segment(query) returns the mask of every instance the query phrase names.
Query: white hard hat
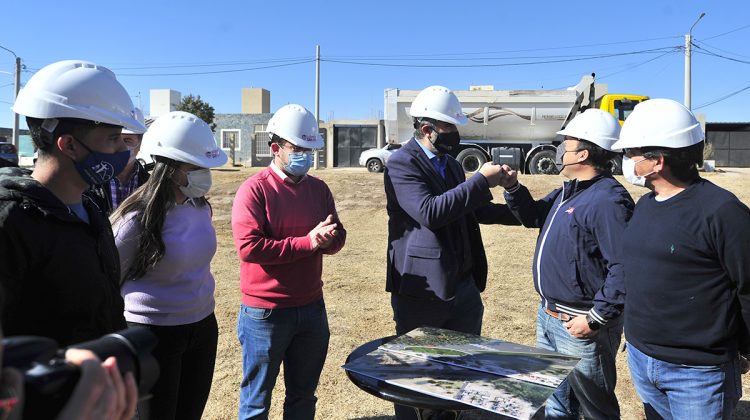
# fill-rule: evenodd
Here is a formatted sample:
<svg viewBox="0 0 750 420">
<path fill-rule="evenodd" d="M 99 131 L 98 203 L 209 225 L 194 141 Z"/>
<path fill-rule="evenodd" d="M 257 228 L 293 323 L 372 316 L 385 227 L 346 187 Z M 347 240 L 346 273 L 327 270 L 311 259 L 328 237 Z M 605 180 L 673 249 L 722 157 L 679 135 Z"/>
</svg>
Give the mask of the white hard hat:
<svg viewBox="0 0 750 420">
<path fill-rule="evenodd" d="M 125 128 L 122 130 L 122 134 L 144 134 L 146 130 L 145 121 L 143 113 L 140 108 L 136 107 L 134 109 L 134 115 L 136 120 L 144 126 L 144 130 L 132 130 Z"/>
<path fill-rule="evenodd" d="M 40 119 L 63 118 L 76 118 L 120 126 L 133 130 L 145 131 L 145 126 L 135 118 L 135 110 L 129 95 L 122 85 L 117 81 L 113 72 L 102 66 L 89 62 L 78 60 L 65 60 L 48 65 L 34 74 L 17 96 L 13 109 L 17 114 Z"/>
<path fill-rule="evenodd" d="M 288 104 L 276 111 L 268 123 L 267 131 L 282 138 L 299 147 L 311 149 L 315 149 L 323 147 L 323 139 L 319 132 L 319 127 L 315 117 L 312 113 L 302 106 L 295 104 Z"/>
<path fill-rule="evenodd" d="M 690 110 L 680 103 L 670 99 L 651 99 L 637 105 L 625 121 L 622 128 L 619 140 L 613 145 L 613 149 L 638 148 L 650 146 L 672 148 L 684 148 L 702 142 L 705 137 L 700 124 Z"/>
<path fill-rule="evenodd" d="M 578 115 L 562 130 L 557 132 L 558 134 L 588 141 L 608 151 L 612 151 L 612 145 L 618 140 L 621 129 L 619 122 L 613 115 L 603 110 L 594 108 L 590 108 Z"/>
<path fill-rule="evenodd" d="M 180 111 L 174 111 L 156 118 L 144 135 L 142 142 L 142 153 L 148 155 L 162 156 L 181 162 L 190 163 L 205 168 L 210 168 L 224 165 L 227 161 L 227 155 L 218 147 L 210 127 L 202 120 L 191 113 Z"/>
<path fill-rule="evenodd" d="M 456 125 L 464 125 L 468 122 L 468 118 L 463 113 L 460 102 L 454 93 L 446 87 L 434 85 L 426 88 L 419 93 L 411 105 L 410 114 L 413 117 L 425 117 Z"/>
</svg>

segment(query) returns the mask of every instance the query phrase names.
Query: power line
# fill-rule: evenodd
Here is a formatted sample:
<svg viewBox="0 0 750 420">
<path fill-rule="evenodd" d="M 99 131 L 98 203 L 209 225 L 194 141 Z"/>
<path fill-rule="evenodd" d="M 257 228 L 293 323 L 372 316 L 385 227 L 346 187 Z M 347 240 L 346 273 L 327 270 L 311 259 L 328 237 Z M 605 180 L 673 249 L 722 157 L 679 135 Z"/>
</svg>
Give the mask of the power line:
<svg viewBox="0 0 750 420">
<path fill-rule="evenodd" d="M 712 39 L 726 35 L 735 32 L 748 28 L 750 28 L 750 24 L 743 26 L 726 32 L 713 36 L 707 38 L 701 39 L 703 41 Z"/>
<path fill-rule="evenodd" d="M 622 70 L 613 73 L 607 74 L 601 77 L 597 77 L 597 80 L 601 80 L 624 72 L 629 71 L 641 66 L 657 60 L 668 55 L 677 53 L 680 49 L 674 49 L 676 50 L 666 52 L 662 54 L 644 61 L 628 67 Z"/>
<path fill-rule="evenodd" d="M 698 109 L 706 107 L 722 101 L 734 96 L 746 90 L 750 89 L 750 85 L 747 86 L 729 94 L 725 95 L 721 97 L 704 104 L 697 107 L 693 107 L 693 109 Z"/>
<path fill-rule="evenodd" d="M 152 76 L 173 76 L 196 75 L 217 74 L 241 72 L 264 69 L 284 67 L 291 66 L 313 62 L 316 61 L 313 59 L 309 59 L 290 63 L 247 68 L 211 71 L 195 72 L 171 73 L 118 73 L 117 76 L 139 77 Z"/>
<path fill-rule="evenodd" d="M 671 52 L 681 47 L 663 47 L 661 48 L 619 53 L 593 55 L 582 57 L 550 60 L 509 63 L 488 63 L 458 64 L 419 64 L 381 63 L 365 61 L 335 60 L 336 59 L 321 58 L 321 61 L 343 64 L 389 67 L 433 68 L 468 68 L 491 67 L 503 67 L 559 63 L 581 61 L 622 56 L 664 52 L 667 48 Z"/>
<path fill-rule="evenodd" d="M 719 48 L 713 45 L 703 42 L 697 42 L 697 44 L 695 40 L 693 46 L 694 44 L 697 48 L 701 48 L 705 49 L 705 47 L 709 47 L 715 50 L 717 50 L 725 53 L 730 55 L 734 55 L 739 57 L 750 58 L 750 56 L 743 55 Z"/>
<path fill-rule="evenodd" d="M 711 51 L 697 45 L 696 46 L 697 48 L 703 51 L 696 51 L 696 52 L 725 59 L 728 60 L 745 64 L 750 64 L 750 61 L 737 59 L 725 56 Z"/>
<path fill-rule="evenodd" d="M 572 49 L 597 46 L 606 46 L 636 43 L 660 40 L 669 39 L 674 39 L 683 38 L 680 36 L 670 36 L 666 37 L 662 37 L 629 41 L 623 41 L 606 43 L 586 44 L 571 46 L 538 48 L 532 49 L 507 50 L 499 51 L 471 52 L 443 53 L 404 54 L 398 55 L 384 55 L 362 56 L 339 56 L 335 55 L 327 56 L 328 58 L 344 60 L 371 60 L 384 58 L 388 59 L 405 58 L 453 56 L 477 55 L 488 54 L 500 54 L 524 52 L 545 51 L 551 50 Z"/>
<path fill-rule="evenodd" d="M 244 65 L 253 64 L 276 63 L 294 62 L 302 60 L 306 60 L 315 59 L 308 56 L 309 57 L 298 57 L 274 59 L 258 60 L 242 61 L 226 62 L 204 63 L 177 64 L 163 65 L 137 66 L 133 67 L 129 66 L 121 67 L 111 67 L 110 69 L 114 71 L 125 70 L 135 70 L 158 69 L 183 68 L 212 67 L 214 66 L 219 67 L 223 66 Z"/>
</svg>

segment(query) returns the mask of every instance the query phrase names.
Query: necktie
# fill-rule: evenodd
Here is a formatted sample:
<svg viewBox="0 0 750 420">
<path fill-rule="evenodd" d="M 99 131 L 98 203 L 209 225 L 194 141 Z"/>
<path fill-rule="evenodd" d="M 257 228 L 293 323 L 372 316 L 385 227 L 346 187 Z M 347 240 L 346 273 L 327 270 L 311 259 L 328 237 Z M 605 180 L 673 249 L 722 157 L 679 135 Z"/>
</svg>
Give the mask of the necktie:
<svg viewBox="0 0 750 420">
<path fill-rule="evenodd" d="M 445 156 L 434 156 L 431 160 L 433 164 L 433 165 L 442 178 L 445 178 L 445 171 L 447 162 Z"/>
</svg>

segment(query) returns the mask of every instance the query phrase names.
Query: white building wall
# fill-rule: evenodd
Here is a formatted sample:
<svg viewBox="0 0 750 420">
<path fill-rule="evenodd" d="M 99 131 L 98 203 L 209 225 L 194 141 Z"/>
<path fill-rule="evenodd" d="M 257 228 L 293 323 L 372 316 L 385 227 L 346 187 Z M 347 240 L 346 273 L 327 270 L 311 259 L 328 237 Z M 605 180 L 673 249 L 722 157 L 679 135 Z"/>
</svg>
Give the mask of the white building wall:
<svg viewBox="0 0 750 420">
<path fill-rule="evenodd" d="M 180 103 L 181 99 L 181 92 L 169 89 L 150 89 L 150 107 L 149 118 L 155 118 L 159 116 L 175 110 Z"/>
</svg>

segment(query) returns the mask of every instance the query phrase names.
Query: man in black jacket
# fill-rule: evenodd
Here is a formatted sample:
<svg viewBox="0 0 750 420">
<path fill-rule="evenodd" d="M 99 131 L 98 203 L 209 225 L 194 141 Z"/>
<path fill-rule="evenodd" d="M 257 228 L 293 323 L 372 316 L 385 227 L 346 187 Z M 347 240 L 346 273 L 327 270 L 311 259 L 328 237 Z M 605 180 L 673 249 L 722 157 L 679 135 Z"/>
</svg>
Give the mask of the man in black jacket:
<svg viewBox="0 0 750 420">
<path fill-rule="evenodd" d="M 123 169 L 130 155 L 120 137 L 122 127 L 138 130 L 145 129 L 134 117 L 134 108 L 129 96 L 110 70 L 89 62 L 68 60 L 51 64 L 34 75 L 19 94 L 14 105 L 14 111 L 26 117 L 32 138 L 39 150 L 39 157 L 33 172 L 17 168 L 0 168 L 0 282 L 6 294 L 1 326 L 7 335 L 38 335 L 52 338 L 63 346 L 97 338 L 126 327 L 119 287 L 119 259 L 109 223 L 92 201 L 82 194 L 91 185 L 108 181 Z"/>
</svg>

